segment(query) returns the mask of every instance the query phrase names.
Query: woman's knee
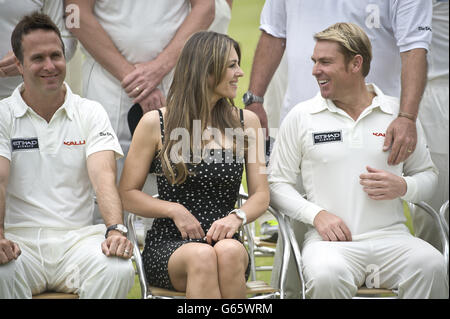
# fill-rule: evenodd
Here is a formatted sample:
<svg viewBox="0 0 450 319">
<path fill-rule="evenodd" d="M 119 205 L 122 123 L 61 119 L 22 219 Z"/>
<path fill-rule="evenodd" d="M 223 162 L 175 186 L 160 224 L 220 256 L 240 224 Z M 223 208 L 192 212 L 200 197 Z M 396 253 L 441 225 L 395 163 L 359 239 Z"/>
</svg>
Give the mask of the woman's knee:
<svg viewBox="0 0 450 319">
<path fill-rule="evenodd" d="M 214 249 L 217 255 L 218 264 L 219 268 L 226 269 L 235 269 L 240 271 L 246 269 L 248 262 L 248 255 L 245 248 L 239 241 L 232 239 L 225 239 L 218 242 L 214 247 Z"/>
<path fill-rule="evenodd" d="M 212 271 L 217 272 L 217 256 L 215 251 L 213 247 L 209 245 L 205 244 L 200 244 L 193 248 L 192 248 L 189 254 L 187 262 L 187 268 L 188 272 L 197 273 L 207 273 Z"/>
</svg>

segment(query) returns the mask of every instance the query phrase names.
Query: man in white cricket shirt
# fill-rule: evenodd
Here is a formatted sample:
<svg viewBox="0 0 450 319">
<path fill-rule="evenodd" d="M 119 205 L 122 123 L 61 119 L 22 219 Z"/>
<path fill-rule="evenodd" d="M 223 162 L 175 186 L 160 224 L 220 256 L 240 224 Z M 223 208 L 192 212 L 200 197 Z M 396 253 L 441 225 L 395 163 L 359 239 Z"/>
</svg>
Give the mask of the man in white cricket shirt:
<svg viewBox="0 0 450 319">
<path fill-rule="evenodd" d="M 338 23 L 315 35 L 316 44 L 311 58 L 314 64 L 313 72 L 320 89 L 320 94 L 295 106 L 282 123 L 270 162 L 269 180 L 271 191 L 271 204 L 291 217 L 308 225 L 302 250 L 307 296 L 311 298 L 351 298 L 366 281 L 366 270 L 376 264 L 378 280 L 376 284 L 381 288 L 398 289 L 400 298 L 448 298 L 448 285 L 443 255 L 428 243 L 411 235 L 404 223 L 402 199 L 414 202 L 430 198 L 437 183 L 437 172 L 428 152 L 420 124 L 416 123 L 418 134 L 418 143 L 405 162 L 392 166 L 387 163 L 388 154 L 382 150 L 387 127 L 399 114 L 399 99 L 385 95 L 375 84 L 365 84 L 365 78 L 369 73 L 372 54 L 370 40 L 361 28 L 352 23 Z M 296 177 L 301 174 L 307 198 L 303 198 L 295 189 Z"/>
<path fill-rule="evenodd" d="M 99 103 L 83 99 L 73 93 L 64 81 L 66 66 L 64 47 L 59 30 L 46 14 L 35 13 L 22 19 L 12 33 L 11 40 L 17 66 L 24 82 L 16 88 L 11 97 L 0 101 L 0 298 L 29 298 L 46 290 L 78 294 L 80 298 L 125 298 L 134 283 L 134 272 L 130 258 L 132 254 L 132 244 L 126 237 L 126 227 L 122 225 L 122 205 L 115 185 L 116 173 L 116 158 L 124 155 L 105 111 Z M 92 225 L 94 206 L 94 192 L 105 224 Z"/>
</svg>

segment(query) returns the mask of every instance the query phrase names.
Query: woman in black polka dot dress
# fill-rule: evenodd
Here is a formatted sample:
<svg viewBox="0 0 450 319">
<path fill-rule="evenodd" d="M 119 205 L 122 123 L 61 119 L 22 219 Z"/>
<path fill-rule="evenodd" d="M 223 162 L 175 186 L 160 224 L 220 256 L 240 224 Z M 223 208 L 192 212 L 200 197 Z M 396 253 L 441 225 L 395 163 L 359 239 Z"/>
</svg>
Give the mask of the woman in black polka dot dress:
<svg viewBox="0 0 450 319">
<path fill-rule="evenodd" d="M 228 36 L 211 32 L 198 32 L 189 39 L 182 51 L 174 73 L 174 80 L 168 95 L 166 108 L 146 113 L 136 128 L 120 182 L 120 192 L 125 209 L 142 216 L 156 218 L 151 228 L 147 233 L 143 258 L 147 279 L 151 285 L 186 292 L 187 298 L 245 298 L 245 284 L 249 270 L 249 257 L 236 232 L 243 223 L 253 221 L 267 209 L 269 197 L 264 158 L 258 142 L 263 139 L 258 118 L 252 112 L 238 109 L 232 105 L 232 98 L 236 97 L 237 81 L 244 74 L 239 66 L 240 52 L 238 44 Z M 148 171 L 157 175 L 159 199 L 155 199 L 141 191 Z M 239 190 L 245 164 L 249 197 L 239 211 L 234 210 Z"/>
</svg>

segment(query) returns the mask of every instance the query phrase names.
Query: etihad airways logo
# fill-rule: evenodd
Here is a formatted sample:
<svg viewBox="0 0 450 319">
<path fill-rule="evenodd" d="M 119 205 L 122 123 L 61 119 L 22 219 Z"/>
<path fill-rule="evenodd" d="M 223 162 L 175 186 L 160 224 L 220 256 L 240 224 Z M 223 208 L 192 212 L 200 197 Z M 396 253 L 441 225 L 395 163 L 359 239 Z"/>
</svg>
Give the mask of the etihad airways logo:
<svg viewBox="0 0 450 319">
<path fill-rule="evenodd" d="M 21 138 L 11 139 L 12 152 L 13 151 L 22 151 L 26 150 L 39 149 L 39 145 L 37 136 L 33 138 Z"/>
<path fill-rule="evenodd" d="M 86 144 L 86 141 L 84 140 L 81 140 L 77 141 L 64 141 L 64 145 L 69 146 L 80 146 Z"/>
<path fill-rule="evenodd" d="M 313 140 L 314 144 L 328 143 L 331 142 L 342 142 L 342 131 L 329 131 L 331 132 L 327 132 L 313 133 Z"/>
</svg>

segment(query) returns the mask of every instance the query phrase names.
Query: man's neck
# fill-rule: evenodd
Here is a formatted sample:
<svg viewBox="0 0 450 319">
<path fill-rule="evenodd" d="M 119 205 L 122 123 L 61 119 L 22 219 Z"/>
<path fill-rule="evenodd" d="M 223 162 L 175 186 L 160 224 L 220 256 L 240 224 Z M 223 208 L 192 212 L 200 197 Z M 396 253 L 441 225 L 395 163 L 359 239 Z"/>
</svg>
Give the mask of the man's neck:
<svg viewBox="0 0 450 319">
<path fill-rule="evenodd" d="M 63 85 L 60 90 L 50 94 L 34 94 L 29 90 L 25 89 L 21 94 L 23 99 L 27 105 L 31 108 L 39 115 L 49 123 L 54 114 L 58 109 L 64 102 L 66 93 L 66 89 L 64 85 Z"/>
<path fill-rule="evenodd" d="M 333 103 L 338 107 L 346 112 L 350 117 L 356 121 L 365 108 L 371 105 L 373 99 L 376 95 L 375 93 L 369 90 L 364 82 L 362 82 L 357 85 L 349 90 L 349 94 L 346 94 L 342 99 L 333 100 Z"/>
</svg>

